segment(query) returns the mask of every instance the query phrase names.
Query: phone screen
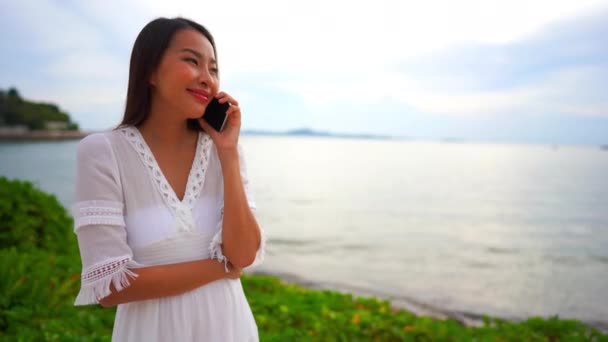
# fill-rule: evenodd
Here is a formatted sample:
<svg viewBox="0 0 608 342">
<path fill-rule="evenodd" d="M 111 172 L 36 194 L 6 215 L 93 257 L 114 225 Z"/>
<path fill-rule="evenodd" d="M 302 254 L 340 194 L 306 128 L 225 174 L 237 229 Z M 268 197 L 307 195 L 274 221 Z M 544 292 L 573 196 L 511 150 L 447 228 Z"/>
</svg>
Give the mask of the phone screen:
<svg viewBox="0 0 608 342">
<path fill-rule="evenodd" d="M 202 117 L 207 123 L 217 131 L 220 132 L 222 131 L 225 125 L 227 116 L 226 117 L 226 113 L 230 105 L 228 102 L 222 104 L 216 99 L 218 98 L 213 98 L 207 107 Z"/>
</svg>

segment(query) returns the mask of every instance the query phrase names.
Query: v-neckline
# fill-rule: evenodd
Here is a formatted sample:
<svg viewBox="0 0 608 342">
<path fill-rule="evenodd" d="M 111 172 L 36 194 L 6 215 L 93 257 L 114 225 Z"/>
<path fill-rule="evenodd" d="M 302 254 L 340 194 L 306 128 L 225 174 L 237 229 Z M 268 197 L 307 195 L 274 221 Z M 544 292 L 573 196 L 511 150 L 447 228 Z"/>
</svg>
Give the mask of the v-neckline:
<svg viewBox="0 0 608 342">
<path fill-rule="evenodd" d="M 153 161 L 161 176 L 171 190 L 172 194 L 178 203 L 182 204 L 185 202 L 189 192 L 191 180 L 194 168 L 198 163 L 199 148 L 200 138 L 200 130 L 197 134 L 195 153 L 194 157 L 190 166 L 182 199 L 180 200 L 175 189 L 168 180 L 157 159 L 149 145 L 141 132 L 138 128 L 134 126 L 140 136 L 143 144 L 148 151 Z"/>
<path fill-rule="evenodd" d="M 139 153 L 142 160 L 149 168 L 161 194 L 172 208 L 177 211 L 181 207 L 187 206 L 191 208 L 199 193 L 202 187 L 202 183 L 204 180 L 208 161 L 207 150 L 207 146 L 210 139 L 200 131 L 198 133 L 195 154 L 188 176 L 183 198 L 180 200 L 159 165 L 152 151 L 137 127 L 133 126 L 128 126 L 132 133 L 131 137 L 127 136 L 128 139 Z M 197 170 L 200 166 L 202 170 Z M 195 176 L 196 182 L 200 184 L 195 184 Z M 135 142 L 132 138 L 135 138 Z"/>
</svg>

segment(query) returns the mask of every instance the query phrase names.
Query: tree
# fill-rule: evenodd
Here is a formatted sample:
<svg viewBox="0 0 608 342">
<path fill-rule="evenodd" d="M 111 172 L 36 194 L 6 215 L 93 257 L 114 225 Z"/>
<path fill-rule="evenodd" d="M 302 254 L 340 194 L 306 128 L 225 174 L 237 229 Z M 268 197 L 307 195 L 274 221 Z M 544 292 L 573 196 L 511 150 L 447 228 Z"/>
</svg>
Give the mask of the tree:
<svg viewBox="0 0 608 342">
<path fill-rule="evenodd" d="M 25 125 L 32 130 L 42 130 L 46 128 L 49 121 L 65 122 L 69 130 L 78 130 L 78 124 L 72 123 L 68 114 L 62 111 L 56 104 L 48 103 L 33 102 L 22 98 L 17 89 L 13 87 L 6 91 L 0 90 L 0 125 L 14 126 L 17 125 Z"/>
<path fill-rule="evenodd" d="M 21 100 L 21 98 L 16 88 L 11 88 L 8 90 L 7 97 L 10 101 L 11 99 L 16 100 Z"/>
</svg>

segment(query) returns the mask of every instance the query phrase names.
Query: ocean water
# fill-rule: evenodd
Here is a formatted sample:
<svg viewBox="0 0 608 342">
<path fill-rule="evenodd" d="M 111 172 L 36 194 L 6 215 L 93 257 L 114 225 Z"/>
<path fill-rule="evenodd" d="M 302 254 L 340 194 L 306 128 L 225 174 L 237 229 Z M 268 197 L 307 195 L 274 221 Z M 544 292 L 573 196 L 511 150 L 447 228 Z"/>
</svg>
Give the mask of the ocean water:
<svg viewBox="0 0 608 342">
<path fill-rule="evenodd" d="M 241 136 L 252 188 L 258 207 L 257 216 L 268 235 L 267 258 L 260 271 L 294 276 L 312 283 L 359 290 L 398 300 L 414 302 L 448 311 L 476 314 L 489 314 L 507 318 L 523 318 L 534 315 L 555 315 L 608 325 L 608 152 L 593 146 L 559 146 L 452 143 L 293 137 Z M 76 141 L 35 143 L 0 143 L 0 175 L 34 181 L 44 190 L 54 193 L 66 207 L 72 200 Z"/>
</svg>

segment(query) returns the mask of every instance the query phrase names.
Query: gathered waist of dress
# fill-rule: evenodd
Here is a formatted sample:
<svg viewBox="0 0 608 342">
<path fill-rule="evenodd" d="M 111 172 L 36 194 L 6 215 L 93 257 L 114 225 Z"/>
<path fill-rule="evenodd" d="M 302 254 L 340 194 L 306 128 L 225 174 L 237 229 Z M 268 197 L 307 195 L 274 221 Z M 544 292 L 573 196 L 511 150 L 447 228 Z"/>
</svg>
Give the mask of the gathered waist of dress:
<svg viewBox="0 0 608 342">
<path fill-rule="evenodd" d="M 180 232 L 170 237 L 142 247 L 133 248 L 133 256 L 135 261 L 145 266 L 150 266 L 175 263 L 191 261 L 211 258 L 209 247 L 213 238 L 213 234 L 209 234 L 190 232 Z"/>
</svg>

